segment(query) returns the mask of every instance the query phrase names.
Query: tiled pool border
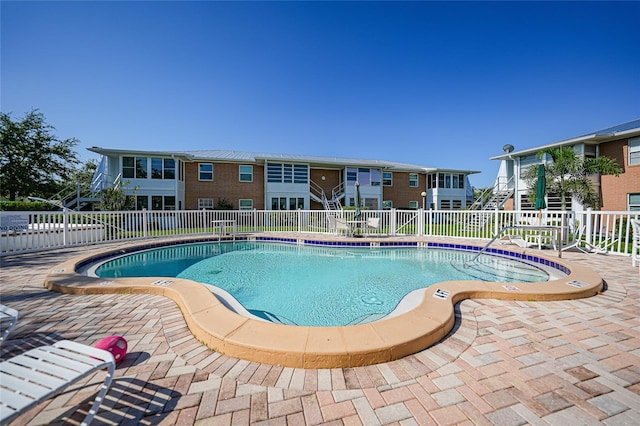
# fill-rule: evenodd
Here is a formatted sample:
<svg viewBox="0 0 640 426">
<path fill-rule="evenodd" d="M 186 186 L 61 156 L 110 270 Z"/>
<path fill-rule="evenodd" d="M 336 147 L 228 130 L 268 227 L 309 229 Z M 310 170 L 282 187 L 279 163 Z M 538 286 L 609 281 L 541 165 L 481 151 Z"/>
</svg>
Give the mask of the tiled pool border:
<svg viewBox="0 0 640 426">
<path fill-rule="evenodd" d="M 211 348 L 227 355 L 247 360 L 291 367 L 312 368 L 331 368 L 367 365 L 394 360 L 419 351 L 436 343 L 449 333 L 455 323 L 454 304 L 467 298 L 489 298 L 513 300 L 552 300 L 573 299 L 595 295 L 602 290 L 602 279 L 596 272 L 584 266 L 550 258 L 532 251 L 489 248 L 488 253 L 540 264 L 567 273 L 566 277 L 547 282 L 507 285 L 477 281 L 450 281 L 438 283 L 426 289 L 417 291 L 408 309 L 396 315 L 371 323 L 340 327 L 312 327 L 280 325 L 243 317 L 230 310 L 201 284 L 177 278 L 161 286 L 154 284 L 165 277 L 127 278 L 114 278 L 106 285 L 102 279 L 78 274 L 77 270 L 88 263 L 121 254 L 171 245 L 210 242 L 218 239 L 203 237 L 138 244 L 89 256 L 80 256 L 53 268 L 45 280 L 45 286 L 54 291 L 79 294 L 122 293 L 138 293 L 159 294 L 170 298 L 178 304 L 193 334 Z M 415 247 L 460 250 L 477 252 L 483 248 L 478 245 L 422 240 L 339 239 L 328 240 L 257 235 L 249 235 L 235 240 L 301 244 L 330 247 Z"/>
</svg>

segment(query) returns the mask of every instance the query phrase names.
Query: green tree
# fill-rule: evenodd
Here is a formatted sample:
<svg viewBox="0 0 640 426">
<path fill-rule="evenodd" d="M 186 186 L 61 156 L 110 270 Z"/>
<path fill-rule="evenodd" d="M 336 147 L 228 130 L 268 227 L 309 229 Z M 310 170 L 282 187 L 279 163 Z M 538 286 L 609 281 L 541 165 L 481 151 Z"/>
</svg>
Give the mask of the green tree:
<svg viewBox="0 0 640 426">
<path fill-rule="evenodd" d="M 60 188 L 60 183 L 68 180 L 78 163 L 77 154 L 73 149 L 78 142 L 75 138 L 61 140 L 53 134 L 54 127 L 46 123 L 44 115 L 37 110 L 32 110 L 21 120 L 13 121 L 9 113 L 0 113 L 0 194 L 13 202 L 19 197 L 36 196 L 47 198 L 56 193 Z"/>
<path fill-rule="evenodd" d="M 538 154 L 539 159 L 548 154 L 553 161 L 545 164 L 546 179 L 547 185 L 546 194 L 555 194 L 560 197 L 562 210 L 566 210 L 566 200 L 569 195 L 586 207 L 600 208 L 600 198 L 594 187 L 591 176 L 596 174 L 619 176 L 623 171 L 622 167 L 612 158 L 604 156 L 596 158 L 582 158 L 573 148 L 566 146 L 543 149 Z M 535 183 L 537 179 L 537 167 L 530 167 L 527 171 L 525 178 L 527 182 L 530 200 L 535 203 Z"/>
<path fill-rule="evenodd" d="M 133 188 L 133 194 L 128 194 L 128 188 L 129 182 L 125 182 L 120 185 L 108 188 L 102 190 L 100 206 L 101 210 L 108 211 L 120 211 L 133 210 L 135 207 L 135 194 L 137 190 L 137 187 Z"/>
</svg>

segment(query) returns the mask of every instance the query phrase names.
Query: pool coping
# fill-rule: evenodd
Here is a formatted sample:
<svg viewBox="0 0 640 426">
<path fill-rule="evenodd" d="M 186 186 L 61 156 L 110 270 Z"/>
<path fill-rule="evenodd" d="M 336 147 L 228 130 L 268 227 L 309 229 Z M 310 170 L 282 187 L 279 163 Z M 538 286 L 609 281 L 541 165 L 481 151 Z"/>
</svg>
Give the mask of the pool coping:
<svg viewBox="0 0 640 426">
<path fill-rule="evenodd" d="M 76 272 L 78 268 L 90 261 L 132 251 L 170 245 L 200 242 L 218 242 L 218 237 L 193 237 L 133 244 L 124 249 L 108 249 L 98 254 L 78 256 L 58 265 L 50 271 L 45 279 L 44 286 L 53 291 L 72 294 L 154 294 L 170 298 L 178 305 L 192 334 L 210 348 L 225 355 L 256 362 L 298 368 L 336 368 L 362 366 L 392 361 L 420 351 L 438 342 L 452 330 L 455 322 L 455 304 L 469 298 L 489 298 L 503 300 L 545 301 L 575 299 L 593 296 L 603 290 L 603 281 L 598 273 L 587 267 L 547 256 L 534 249 L 489 248 L 495 254 L 538 261 L 546 265 L 568 272 L 568 276 L 548 282 L 532 283 L 501 283 L 466 280 L 441 282 L 424 289 L 421 302 L 411 309 L 370 323 L 335 327 L 294 326 L 272 323 L 244 317 L 227 308 L 205 285 L 185 279 L 158 277 L 104 279 L 82 275 Z M 344 239 L 325 240 L 306 236 L 295 237 L 245 236 L 246 240 L 331 246 L 370 247 L 432 247 L 479 251 L 483 246 L 431 239 Z"/>
</svg>

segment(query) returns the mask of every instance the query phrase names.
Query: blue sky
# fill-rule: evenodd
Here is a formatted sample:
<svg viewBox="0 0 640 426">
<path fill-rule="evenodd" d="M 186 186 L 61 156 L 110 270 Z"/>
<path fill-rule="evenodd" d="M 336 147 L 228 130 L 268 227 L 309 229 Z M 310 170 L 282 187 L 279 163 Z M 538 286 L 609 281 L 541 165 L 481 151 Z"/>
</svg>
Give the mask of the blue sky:
<svg viewBox="0 0 640 426">
<path fill-rule="evenodd" d="M 163 150 L 229 149 L 266 152 L 381 159 L 440 167 L 483 171 L 470 179 L 474 187 L 491 186 L 500 164 L 488 158 L 500 154 L 507 143 L 521 149 L 557 141 L 640 117 L 640 2 L 177 2 L 1 2 L 1 109 L 16 118 L 37 107 L 61 138 L 77 137 L 80 141 L 77 149 L 83 159 L 97 158 L 87 147 Z"/>
</svg>

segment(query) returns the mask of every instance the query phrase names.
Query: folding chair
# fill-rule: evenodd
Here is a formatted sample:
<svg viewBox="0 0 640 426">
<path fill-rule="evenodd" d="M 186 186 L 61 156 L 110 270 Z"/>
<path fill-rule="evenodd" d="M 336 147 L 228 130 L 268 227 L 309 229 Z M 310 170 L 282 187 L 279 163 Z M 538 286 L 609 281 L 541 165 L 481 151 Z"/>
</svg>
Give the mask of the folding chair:
<svg viewBox="0 0 640 426">
<path fill-rule="evenodd" d="M 2 344 L 15 326 L 18 320 L 19 316 L 18 311 L 14 309 L 4 305 L 0 305 L 0 325 L 1 329 L 0 338 L 0 346 Z"/>
<path fill-rule="evenodd" d="M 43 346 L 28 351 L 0 363 L 0 423 L 5 424 L 36 405 L 60 393 L 69 386 L 96 371 L 107 368 L 107 375 L 82 425 L 87 425 L 92 421 L 110 386 L 115 371 L 115 361 L 111 352 L 66 340 L 55 343 L 50 346 Z"/>
</svg>

